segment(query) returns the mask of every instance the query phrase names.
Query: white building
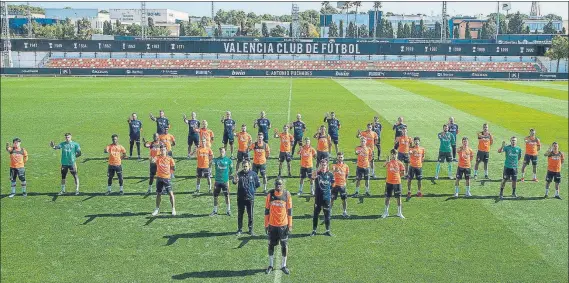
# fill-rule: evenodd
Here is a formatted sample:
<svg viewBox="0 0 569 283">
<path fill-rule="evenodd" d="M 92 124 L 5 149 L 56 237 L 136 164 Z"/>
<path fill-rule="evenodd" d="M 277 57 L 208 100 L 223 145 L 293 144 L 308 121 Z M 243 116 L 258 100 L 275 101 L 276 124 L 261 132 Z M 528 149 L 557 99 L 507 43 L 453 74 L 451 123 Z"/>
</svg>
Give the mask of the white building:
<svg viewBox="0 0 569 283">
<path fill-rule="evenodd" d="M 188 13 L 169 9 L 146 9 L 147 17 L 152 18 L 154 22 L 158 27 L 160 23 L 161 24 L 175 24 L 181 21 L 188 21 Z M 134 23 L 141 24 L 142 16 L 142 9 L 109 9 L 110 17 L 113 22 L 117 20 L 123 24 L 127 24 L 129 25 Z"/>
<path fill-rule="evenodd" d="M 286 30 L 288 31 L 290 26 L 290 22 L 286 22 L 270 21 L 261 21 L 261 23 L 259 23 L 255 24 L 255 28 L 259 30 L 260 31 L 262 31 L 262 27 L 263 23 L 266 24 L 267 28 L 269 32 L 274 28 L 278 27 L 276 26 L 280 26 L 282 27 Z"/>
<path fill-rule="evenodd" d="M 45 18 L 51 18 L 60 20 L 64 20 L 68 18 L 74 22 L 86 18 L 91 22 L 91 28 L 103 30 L 103 23 L 106 21 L 110 21 L 110 16 L 106 13 L 100 13 L 98 9 L 76 9 L 54 8 L 45 8 Z"/>
</svg>

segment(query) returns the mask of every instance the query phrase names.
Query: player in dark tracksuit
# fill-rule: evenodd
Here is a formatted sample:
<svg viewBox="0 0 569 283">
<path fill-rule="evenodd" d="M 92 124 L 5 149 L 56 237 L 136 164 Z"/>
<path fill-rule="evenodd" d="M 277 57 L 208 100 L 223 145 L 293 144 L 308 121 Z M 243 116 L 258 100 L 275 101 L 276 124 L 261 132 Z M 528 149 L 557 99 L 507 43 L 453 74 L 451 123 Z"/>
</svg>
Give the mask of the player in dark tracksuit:
<svg viewBox="0 0 569 283">
<path fill-rule="evenodd" d="M 247 160 L 242 163 L 244 169 L 237 173 L 236 177 L 233 179 L 233 183 L 237 185 L 238 224 L 237 236 L 238 234 L 239 236 L 242 232 L 243 216 L 246 209 L 248 218 L 248 230 L 250 235 L 254 237 L 253 226 L 253 215 L 254 201 L 256 189 L 260 187 L 260 182 L 258 176 L 254 171 L 250 170 L 251 166 L 249 161 Z"/>
<path fill-rule="evenodd" d="M 315 236 L 318 223 L 318 217 L 322 209 L 324 214 L 324 219 L 326 230 L 324 235 L 331 236 L 330 228 L 331 206 L 331 201 L 332 195 L 331 191 L 334 184 L 334 177 L 333 173 L 328 171 L 328 160 L 324 159 L 320 162 L 318 172 L 315 171 L 313 174 L 313 178 L 315 181 L 315 200 L 313 218 L 313 230 L 310 236 Z"/>
<path fill-rule="evenodd" d="M 170 128 L 170 124 L 168 118 L 165 117 L 163 109 L 159 111 L 159 116 L 158 118 L 154 117 L 152 113 L 150 113 L 150 118 L 151 120 L 156 122 L 157 127 L 157 131 L 156 132 L 160 135 L 166 134 L 166 128 Z"/>
<path fill-rule="evenodd" d="M 266 114 L 265 111 L 260 112 L 262 113 L 260 118 L 255 120 L 254 123 L 254 128 L 258 128 L 258 133 L 263 133 L 263 141 L 268 144 L 269 136 L 269 129 L 271 129 L 271 125 L 270 120 L 266 118 Z"/>
<path fill-rule="evenodd" d="M 191 119 L 187 119 L 187 117 L 184 113 L 183 117 L 183 121 L 189 126 L 188 141 L 188 158 L 190 158 L 190 154 L 192 151 L 192 146 L 193 144 L 197 148 L 200 142 L 200 138 L 199 134 L 196 130 L 200 128 L 201 126 L 200 121 L 196 119 L 196 113 L 192 111 L 191 115 Z"/>
<path fill-rule="evenodd" d="M 138 159 L 142 158 L 141 157 L 140 152 L 140 135 L 142 128 L 142 123 L 141 121 L 137 119 L 137 114 L 132 112 L 132 116 L 128 119 L 129 126 L 130 148 L 130 158 L 132 158 L 133 147 L 136 142 Z"/>
<path fill-rule="evenodd" d="M 398 117 L 397 123 L 393 125 L 393 129 L 395 132 L 395 138 L 396 138 L 402 135 L 403 128 L 404 129 L 408 127 L 406 126 L 408 125 L 404 124 L 404 120 L 403 117 Z"/>
<path fill-rule="evenodd" d="M 293 133 L 294 137 L 294 142 L 292 148 L 292 150 L 293 156 L 296 151 L 295 150 L 297 143 L 301 148 L 302 144 L 303 135 L 306 130 L 306 126 L 304 122 L 302 121 L 301 120 L 301 114 L 297 114 L 297 120 L 293 122 L 292 123 L 292 128 L 294 129 Z"/>
<path fill-rule="evenodd" d="M 376 145 L 377 151 L 377 155 L 378 161 L 379 161 L 381 154 L 381 137 L 382 125 L 379 120 L 379 117 L 377 116 L 374 117 L 374 122 L 372 123 L 372 127 L 373 131 L 377 134 L 377 141 L 375 147 Z"/>
<path fill-rule="evenodd" d="M 230 111 L 226 111 L 225 116 L 221 117 L 221 122 L 224 126 L 223 137 L 222 141 L 224 145 L 225 150 L 227 150 L 227 145 L 229 142 L 230 146 L 230 158 L 233 159 L 234 143 L 234 139 L 236 122 L 231 117 L 231 113 Z"/>
<path fill-rule="evenodd" d="M 330 114 L 328 113 L 327 112 L 324 118 L 324 122 L 328 122 L 328 134 L 329 134 L 332 141 L 334 143 L 336 155 L 338 152 L 339 132 L 341 125 L 340 120 L 336 119 L 335 112 L 331 112 Z"/>
</svg>

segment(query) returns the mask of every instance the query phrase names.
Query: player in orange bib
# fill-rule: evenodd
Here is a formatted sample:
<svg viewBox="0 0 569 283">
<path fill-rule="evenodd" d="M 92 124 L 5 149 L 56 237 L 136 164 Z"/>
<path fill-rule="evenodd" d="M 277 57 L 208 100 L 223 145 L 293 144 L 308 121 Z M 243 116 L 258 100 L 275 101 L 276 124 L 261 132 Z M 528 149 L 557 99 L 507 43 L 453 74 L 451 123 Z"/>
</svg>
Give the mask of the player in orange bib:
<svg viewBox="0 0 569 283">
<path fill-rule="evenodd" d="M 267 186 L 266 163 L 268 157 L 269 159 L 270 152 L 270 148 L 268 143 L 264 141 L 264 134 L 260 131 L 257 136 L 257 141 L 250 145 L 249 149 L 253 151 L 253 163 L 252 170 L 256 173 L 261 175 L 263 179 L 264 194 L 268 193 L 267 192 Z"/>
<path fill-rule="evenodd" d="M 211 162 L 213 158 L 213 152 L 210 147 L 207 146 L 207 141 L 208 141 L 207 137 L 203 137 L 198 147 L 194 149 L 191 155 L 192 157 L 195 153 L 197 159 L 196 182 L 196 194 L 200 192 L 200 188 L 201 178 L 207 178 L 208 188 L 208 193 L 211 193 L 212 190 L 211 185 Z"/>
<path fill-rule="evenodd" d="M 317 164 L 319 164 L 321 159 L 329 159 L 329 157 L 331 150 L 332 141 L 330 136 L 326 131 L 326 127 L 323 125 L 321 125 L 317 133 L 312 137 L 317 139 L 317 157 L 316 155 Z"/>
<path fill-rule="evenodd" d="M 211 148 L 211 146 L 214 141 L 214 132 L 207 128 L 208 124 L 207 120 L 203 120 L 201 123 L 201 128 L 195 130 L 199 135 L 200 142 L 202 142 L 205 137 L 206 141 L 205 147 L 207 147 Z"/>
<path fill-rule="evenodd" d="M 241 127 L 241 131 L 234 134 L 237 138 L 238 147 L 236 167 L 236 172 L 238 172 L 240 164 L 244 161 L 248 161 L 249 159 L 249 147 L 250 147 L 252 143 L 252 139 L 251 135 L 247 132 L 247 129 L 245 124 L 244 123 Z"/>
<path fill-rule="evenodd" d="M 555 194 L 555 198 L 560 199 L 559 189 L 561 180 L 561 168 L 564 162 L 564 154 L 559 151 L 559 147 L 557 142 L 553 142 L 551 147 L 546 151 L 545 155 L 548 159 L 548 165 L 546 179 L 546 185 L 544 198 L 548 198 L 549 188 L 552 181 L 554 181 L 556 190 Z"/>
<path fill-rule="evenodd" d="M 292 200 L 291 195 L 288 191 L 284 189 L 284 181 L 278 177 L 275 182 L 275 189 L 269 191 L 266 198 L 265 206 L 264 221 L 265 231 L 268 236 L 268 245 L 269 265 L 266 271 L 267 275 L 273 271 L 274 257 L 274 248 L 280 241 L 282 258 L 281 265 L 281 269 L 285 274 L 289 274 L 290 272 L 286 265 L 288 248 L 288 235 L 292 230 Z"/>
<path fill-rule="evenodd" d="M 519 180 L 524 183 L 525 179 L 525 169 L 527 165 L 531 162 L 533 167 L 533 177 L 532 181 L 538 182 L 537 175 L 537 170 L 538 152 L 540 151 L 541 147 L 540 139 L 536 137 L 536 133 L 533 127 L 530 131 L 530 135 L 524 138 L 526 146 L 526 150 L 523 163 L 522 170 L 522 178 Z"/>
<path fill-rule="evenodd" d="M 385 208 L 384 212 L 381 216 L 381 218 L 386 218 L 389 216 L 389 212 L 390 198 L 394 195 L 397 199 L 398 211 L 397 216 L 401 218 L 405 218 L 402 213 L 401 198 L 401 175 L 405 175 L 405 167 L 403 163 L 396 158 L 397 152 L 395 149 L 391 149 L 389 159 L 383 164 L 387 171 L 385 197 Z"/>
<path fill-rule="evenodd" d="M 171 134 L 169 134 L 169 128 L 165 128 L 164 130 L 165 130 L 164 134 L 159 135 L 159 140 L 164 143 L 168 143 L 169 144 L 168 155 L 171 156 L 172 156 L 172 147 L 176 145 L 175 137 Z"/>
<path fill-rule="evenodd" d="M 298 152 L 300 156 L 300 181 L 298 195 L 302 195 L 303 191 L 304 182 L 306 178 L 309 178 L 310 184 L 311 194 L 314 195 L 314 183 L 311 177 L 313 168 L 313 160 L 317 154 L 317 151 L 311 146 L 311 142 L 309 138 L 305 136 L 304 143 L 300 148 Z"/>
<path fill-rule="evenodd" d="M 9 143 L 6 143 L 6 150 L 10 156 L 10 172 L 11 192 L 9 196 L 11 198 L 15 197 L 16 191 L 16 178 L 20 178 L 19 179 L 21 183 L 22 191 L 23 196 L 27 196 L 27 185 L 25 175 L 25 164 L 28 159 L 28 155 L 27 150 L 21 147 L 21 140 L 17 137 L 13 139 L 12 147 Z"/>
<path fill-rule="evenodd" d="M 150 165 L 149 186 L 147 192 L 149 195 L 152 191 L 152 187 L 157 170 L 156 163 L 156 159 L 160 154 L 160 148 L 163 144 L 166 148 L 167 152 L 169 151 L 170 143 L 162 143 L 159 139 L 159 134 L 154 132 L 153 137 L 153 141 L 148 142 L 143 138 L 144 147 L 149 148 L 150 152 L 150 158 L 149 156 Z"/>
<path fill-rule="evenodd" d="M 279 178 L 281 175 L 283 163 L 286 159 L 288 172 L 288 177 L 292 177 L 291 172 L 291 162 L 292 158 L 291 149 L 292 144 L 294 141 L 294 136 L 289 133 L 289 129 L 288 125 L 284 125 L 282 134 L 278 132 L 278 129 L 275 129 L 275 133 L 274 137 L 280 139 L 279 167 L 279 171 L 278 176 Z"/>
<path fill-rule="evenodd" d="M 373 126 L 371 123 L 367 124 L 367 130 L 362 132 L 363 131 L 358 130 L 356 137 L 359 138 L 365 138 L 366 140 L 366 146 L 372 150 L 372 156 L 375 155 L 373 151 L 378 142 L 378 137 L 377 133 L 373 131 Z M 375 174 L 373 158 L 370 159 L 371 177 L 375 178 Z"/>
<path fill-rule="evenodd" d="M 412 143 L 412 138 L 408 136 L 407 135 L 407 128 L 403 128 L 401 132 L 401 136 L 395 138 L 395 144 L 394 148 L 398 150 L 398 153 L 397 158 L 405 164 L 406 172 L 408 172 L 409 160 L 409 150 L 410 146 Z"/>
<path fill-rule="evenodd" d="M 172 176 L 175 169 L 175 163 L 172 157 L 168 156 L 166 147 L 163 143 L 160 147 L 160 153 L 156 159 L 157 173 L 156 194 L 156 207 L 151 216 L 158 216 L 161 199 L 162 191 L 166 191 L 169 196 L 171 204 L 172 209 L 171 213 L 174 217 L 176 214 L 175 203 L 175 199 L 172 188 L 171 183 L 170 177 Z"/>
<path fill-rule="evenodd" d="M 493 143 L 493 138 L 492 134 L 488 130 L 488 123 L 483 124 L 483 131 L 478 133 L 478 149 L 474 171 L 474 179 L 478 178 L 477 177 L 477 173 L 480 162 L 484 162 L 484 167 L 485 179 L 488 179 L 488 165 L 490 148 Z"/>
<path fill-rule="evenodd" d="M 367 142 L 365 138 L 360 138 L 360 146 L 356 147 L 355 152 L 357 156 L 356 181 L 356 189 L 353 197 L 359 197 L 359 193 L 360 183 L 363 178 L 365 181 L 366 192 L 365 195 L 370 197 L 369 182 L 369 171 L 370 161 L 373 157 L 372 149 L 366 146 Z"/>
<path fill-rule="evenodd" d="M 332 196 L 331 205 L 330 209 L 332 209 L 334 202 L 337 198 L 339 193 L 342 201 L 343 213 L 343 217 L 345 218 L 349 217 L 347 210 L 347 194 L 346 187 L 347 181 L 349 174 L 349 166 L 344 163 L 344 156 L 343 152 L 338 152 L 336 162 L 332 167 L 332 172 L 334 176 L 334 184 L 332 188 Z"/>
<path fill-rule="evenodd" d="M 119 193 L 121 196 L 124 193 L 123 188 L 122 160 L 127 158 L 126 155 L 126 150 L 123 146 L 118 144 L 118 135 L 113 133 L 112 138 L 112 143 L 105 148 L 104 153 L 109 153 L 108 166 L 108 173 L 107 171 L 108 179 L 108 185 L 106 195 L 110 194 L 112 190 L 112 181 L 116 172 L 119 183 L 120 188 Z"/>
<path fill-rule="evenodd" d="M 425 154 L 425 149 L 420 146 L 420 137 L 414 137 L 413 143 L 409 150 L 410 162 L 407 184 L 408 191 L 407 194 L 407 202 L 411 197 L 411 184 L 414 177 L 417 180 L 418 186 L 417 196 L 422 197 L 422 163 L 424 162 Z"/>
<path fill-rule="evenodd" d="M 467 137 L 462 137 L 462 146 L 458 149 L 457 153 L 458 157 L 458 166 L 456 175 L 455 188 L 455 192 L 454 197 L 456 198 L 458 197 L 460 180 L 464 177 L 466 184 L 466 192 L 465 196 L 468 197 L 472 196 L 470 190 L 471 161 L 474 159 L 474 152 L 469 146 Z"/>
</svg>

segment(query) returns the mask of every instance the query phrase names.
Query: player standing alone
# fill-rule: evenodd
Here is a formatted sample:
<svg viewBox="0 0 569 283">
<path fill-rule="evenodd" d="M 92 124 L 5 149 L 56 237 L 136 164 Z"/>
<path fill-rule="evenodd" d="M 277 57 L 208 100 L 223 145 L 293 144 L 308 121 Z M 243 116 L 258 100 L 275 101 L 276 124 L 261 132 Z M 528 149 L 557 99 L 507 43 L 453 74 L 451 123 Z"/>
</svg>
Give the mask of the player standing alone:
<svg viewBox="0 0 569 283">
<path fill-rule="evenodd" d="M 65 194 L 66 177 L 69 170 L 74 179 L 76 188 L 75 195 L 79 195 L 79 179 L 77 173 L 76 158 L 81 156 L 81 150 L 80 145 L 72 140 L 71 133 L 65 133 L 65 141 L 57 145 L 55 145 L 53 141 L 50 141 L 50 147 L 56 150 L 61 149 L 62 152 L 61 157 L 61 174 L 62 178 L 61 185 L 61 191 L 59 192 L 59 196 Z"/>
<path fill-rule="evenodd" d="M 137 115 L 136 113 L 132 113 L 131 118 L 130 116 L 128 120 L 129 128 L 129 134 L 130 142 L 129 140 L 130 148 L 130 158 L 132 158 L 133 147 L 136 142 L 136 144 L 138 157 L 139 160 L 141 158 L 140 149 L 140 142 L 142 127 L 142 123 L 141 121 L 137 119 Z"/>
<path fill-rule="evenodd" d="M 122 159 L 126 159 L 126 149 L 122 145 L 118 144 L 118 135 L 113 133 L 112 137 L 112 143 L 105 148 L 104 153 L 109 153 L 108 166 L 108 172 L 107 170 L 108 179 L 107 186 L 108 184 L 106 195 L 110 194 L 112 190 L 112 181 L 116 172 L 119 183 L 120 189 L 119 191 L 120 195 L 123 195 L 123 183 L 122 164 Z"/>
<path fill-rule="evenodd" d="M 467 137 L 462 137 L 462 146 L 459 148 L 457 153 L 459 158 L 458 161 L 458 166 L 456 175 L 455 188 L 455 192 L 454 197 L 456 198 L 458 197 L 460 180 L 464 177 L 466 184 L 466 192 L 465 197 L 471 197 L 470 186 L 471 162 L 474 158 L 474 154 L 472 150 L 469 146 Z"/>
<path fill-rule="evenodd" d="M 503 178 L 501 183 L 499 196 L 500 200 L 503 200 L 503 192 L 505 185 L 506 181 L 512 179 L 512 197 L 517 198 L 516 192 L 517 178 L 517 173 L 518 163 L 521 158 L 521 148 L 517 146 L 517 137 L 511 137 L 510 141 L 510 145 L 506 146 L 505 140 L 502 142 L 502 146 L 498 149 L 498 153 L 505 152 L 505 162 L 503 174 Z"/>
<path fill-rule="evenodd" d="M 328 122 L 328 133 L 331 139 L 334 144 L 336 154 L 338 153 L 339 131 L 341 127 L 341 123 L 340 122 L 336 117 L 335 112 L 325 113 L 324 122 Z"/>
<path fill-rule="evenodd" d="M 266 271 L 267 274 L 271 273 L 273 269 L 274 259 L 274 249 L 280 240 L 282 257 L 281 268 L 284 274 L 289 274 L 290 272 L 286 265 L 288 248 L 288 236 L 289 232 L 292 232 L 292 199 L 290 193 L 284 189 L 284 181 L 278 177 L 275 182 L 275 189 L 269 191 L 266 198 L 265 207 L 265 219 L 264 221 L 265 231 L 268 236 L 268 245 L 269 265 Z"/>
<path fill-rule="evenodd" d="M 254 209 L 254 201 L 256 189 L 260 186 L 258 175 L 254 172 L 250 170 L 251 165 L 249 161 L 245 160 L 243 163 L 243 170 L 239 171 L 233 179 L 233 183 L 238 185 L 237 192 L 238 218 L 238 228 L 237 235 L 239 236 L 242 232 L 243 217 L 245 210 L 247 211 L 249 235 L 255 236 L 253 229 L 253 221 L 254 217 L 253 213 Z"/>
<path fill-rule="evenodd" d="M 26 149 L 21 147 L 21 140 L 17 137 L 13 139 L 12 147 L 9 143 L 6 143 L 6 150 L 10 156 L 10 172 L 11 192 L 9 196 L 11 198 L 15 197 L 16 191 L 16 178 L 20 179 L 22 190 L 22 195 L 27 197 L 27 185 L 25 175 L 25 164 L 28 159 L 28 154 Z"/>
<path fill-rule="evenodd" d="M 554 181 L 556 190 L 555 194 L 555 198 L 561 199 L 559 192 L 559 188 L 561 180 L 561 173 L 560 175 L 562 165 L 564 162 L 564 154 L 559 151 L 559 147 L 557 142 L 553 142 L 552 146 L 549 148 L 545 154 L 548 158 L 548 168 L 546 178 L 546 186 L 545 193 L 544 197 L 547 198 L 549 191 L 549 187 L 552 181 Z"/>
<path fill-rule="evenodd" d="M 522 177 L 520 181 L 523 182 L 525 181 L 525 168 L 531 161 L 533 169 L 533 177 L 532 181 L 538 182 L 537 175 L 537 170 L 538 152 L 540 151 L 541 147 L 540 139 L 536 137 L 535 129 L 530 129 L 530 135 L 524 138 L 526 146 L 526 150 L 523 163 L 522 170 Z"/>
</svg>

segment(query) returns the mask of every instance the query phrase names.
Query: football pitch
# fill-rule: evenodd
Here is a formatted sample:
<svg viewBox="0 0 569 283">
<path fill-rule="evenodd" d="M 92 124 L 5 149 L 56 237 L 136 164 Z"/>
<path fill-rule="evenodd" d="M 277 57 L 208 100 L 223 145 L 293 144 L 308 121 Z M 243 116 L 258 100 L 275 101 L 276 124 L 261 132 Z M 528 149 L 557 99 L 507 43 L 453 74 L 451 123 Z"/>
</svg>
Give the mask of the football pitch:
<svg viewBox="0 0 569 283">
<path fill-rule="evenodd" d="M 1 78 L 1 143 L 20 137 L 30 156 L 27 164 L 28 196 L 23 198 L 18 180 L 17 197 L 9 198 L 9 157 L 4 149 L 1 156 L 1 281 L 6 282 L 163 282 L 180 280 L 222 282 L 518 282 L 568 282 L 568 202 L 567 163 L 562 167 L 561 200 L 553 198 L 553 183 L 548 200 L 543 198 L 547 160 L 543 154 L 554 140 L 559 142 L 561 152 L 568 153 L 568 82 L 370 80 L 262 78 Z M 351 176 L 347 186 L 349 195 L 354 193 L 356 132 L 378 115 L 384 128 L 381 135 L 383 160 L 393 144 L 394 133 L 390 128 L 399 116 L 404 116 L 410 136 L 419 136 L 428 161 L 424 165 L 423 197 L 414 197 L 403 205 L 404 220 L 394 217 L 379 219 L 384 207 L 385 169 L 376 161 L 377 178 L 371 181 L 371 197 L 348 198 L 349 219 L 342 218 L 340 200 L 334 206 L 331 226 L 333 237 L 323 236 L 324 226 L 319 224 L 318 236 L 310 237 L 314 198 L 293 196 L 293 232 L 289 242 L 288 265 L 292 274 L 286 275 L 280 271 L 280 247 L 275 248 L 275 271 L 267 276 L 264 271 L 268 264 L 267 242 L 263 227 L 264 197 L 260 187 L 255 202 L 255 238 L 245 233 L 236 237 L 237 223 L 236 186 L 230 185 L 232 216 L 221 215 L 209 217 L 214 203 L 202 179 L 202 194 L 194 196 L 196 160 L 186 158 L 188 129 L 181 116 L 195 111 L 199 120 L 207 120 L 216 137 L 213 147 L 217 157 L 222 135 L 221 115 L 229 109 L 238 125 L 247 124 L 249 133 L 254 136 L 253 122 L 264 109 L 274 128 L 280 129 L 300 112 L 307 127 L 307 135 L 312 136 L 323 122 L 325 112 L 335 111 L 341 124 L 339 149 L 346 153 Z M 173 150 L 176 163 L 174 186 L 178 216 L 171 216 L 168 199 L 163 197 L 160 216 L 150 217 L 155 205 L 155 195 L 145 195 L 148 185 L 148 160 L 124 160 L 125 195 L 118 196 L 118 181 L 113 182 L 114 195 L 106 196 L 107 154 L 102 153 L 114 133 L 119 134 L 119 143 L 128 148 L 128 116 L 135 111 L 143 123 L 142 135 L 149 141 L 157 126 L 147 117 L 150 112 L 158 116 L 158 109 L 164 109 L 178 143 Z M 445 178 L 432 182 L 439 145 L 437 134 L 452 115 L 460 128 L 459 137 L 468 136 L 475 152 L 477 145 L 476 135 L 486 121 L 495 140 L 490 152 L 489 179 L 472 181 L 472 197 L 464 198 L 465 188 L 462 180 L 459 199 L 453 198 L 454 182 Z M 496 201 L 505 157 L 496 151 L 502 142 L 515 135 L 525 153 L 523 139 L 533 127 L 542 143 L 538 164 L 538 182 L 518 183 L 518 193 L 521 198 Z M 56 196 L 60 189 L 60 153 L 49 147 L 49 141 L 62 142 L 64 132 L 71 132 L 84 153 L 77 161 L 82 195 Z M 269 189 L 278 171 L 278 139 L 270 138 L 271 158 L 268 162 Z M 292 161 L 293 178 L 285 178 L 286 189 L 295 194 L 298 190 L 299 159 Z M 73 192 L 72 178 L 68 176 L 67 192 Z M 512 185 L 506 184 L 505 195 L 510 196 Z M 395 215 L 397 207 L 392 201 L 390 215 Z M 531 164 L 526 170 L 526 179 L 531 179 Z M 142 157 L 148 157 L 148 149 L 142 148 Z M 441 176 L 446 176 L 446 165 L 442 165 Z M 226 211 L 220 196 L 220 212 Z"/>
</svg>

